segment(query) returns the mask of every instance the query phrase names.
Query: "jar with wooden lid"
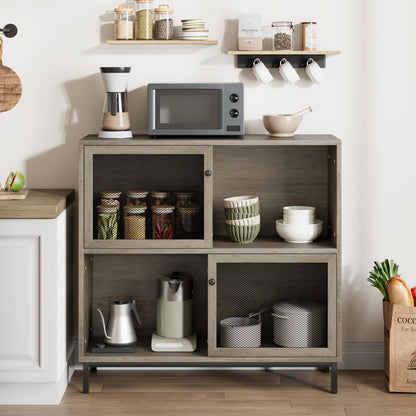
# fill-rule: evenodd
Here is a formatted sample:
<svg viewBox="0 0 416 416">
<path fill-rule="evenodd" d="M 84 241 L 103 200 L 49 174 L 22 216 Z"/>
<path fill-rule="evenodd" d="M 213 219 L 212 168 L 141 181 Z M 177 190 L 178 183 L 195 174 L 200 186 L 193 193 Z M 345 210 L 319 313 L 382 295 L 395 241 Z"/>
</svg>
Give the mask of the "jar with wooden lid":
<svg viewBox="0 0 416 416">
<path fill-rule="evenodd" d="M 191 191 L 187 192 L 175 192 L 176 204 L 177 207 L 191 207 L 196 205 L 195 202 L 195 192 Z"/>
<path fill-rule="evenodd" d="M 105 191 L 100 191 L 100 204 L 104 206 L 108 206 L 115 207 L 117 210 L 117 215 L 119 218 L 120 204 L 120 197 L 122 193 L 123 192 L 117 191 L 107 191 L 103 190 Z"/>
<path fill-rule="evenodd" d="M 138 206 L 147 207 L 147 196 L 149 192 L 148 191 L 132 190 L 126 192 L 126 205 L 129 206 Z"/>
<path fill-rule="evenodd" d="M 171 205 L 171 193 L 166 191 L 151 191 L 150 194 L 150 206 L 167 205 Z"/>
<path fill-rule="evenodd" d="M 152 211 L 152 239 L 172 239 L 174 232 L 174 213 L 175 207 L 171 205 L 157 205 L 151 207 Z"/>
<path fill-rule="evenodd" d="M 303 22 L 301 23 L 302 31 L 302 50 L 308 51 L 312 51 L 317 50 L 317 22 Z"/>
<path fill-rule="evenodd" d="M 135 10 L 127 4 L 121 4 L 116 8 L 114 9 L 115 15 L 114 38 L 117 40 L 130 40 L 134 39 L 134 30 Z"/>
<path fill-rule="evenodd" d="M 186 207 L 178 207 L 177 210 L 176 222 L 177 238 L 180 239 L 194 239 L 198 237 L 199 225 L 199 220 L 200 206 L 188 206 Z"/>
<path fill-rule="evenodd" d="M 146 236 L 146 206 L 124 206 L 124 227 L 125 239 L 145 240 Z"/>
<path fill-rule="evenodd" d="M 272 27 L 274 32 L 273 43 L 273 50 L 293 50 L 293 36 L 294 32 L 293 25 L 291 21 L 277 21 L 272 23 Z"/>
<path fill-rule="evenodd" d="M 155 39 L 160 40 L 173 40 L 173 32 L 174 28 L 173 21 L 173 15 L 174 9 L 171 9 L 168 4 L 162 4 L 158 6 L 160 7 L 154 9 L 154 26 L 155 24 L 154 31 Z"/>
<path fill-rule="evenodd" d="M 139 40 L 149 40 L 153 39 L 153 0 L 136 0 L 136 33 L 135 38 Z"/>
<path fill-rule="evenodd" d="M 118 210 L 116 206 L 104 205 L 99 205 L 96 207 L 97 211 L 97 238 L 101 240 L 113 240 L 117 239 L 118 231 Z"/>
</svg>

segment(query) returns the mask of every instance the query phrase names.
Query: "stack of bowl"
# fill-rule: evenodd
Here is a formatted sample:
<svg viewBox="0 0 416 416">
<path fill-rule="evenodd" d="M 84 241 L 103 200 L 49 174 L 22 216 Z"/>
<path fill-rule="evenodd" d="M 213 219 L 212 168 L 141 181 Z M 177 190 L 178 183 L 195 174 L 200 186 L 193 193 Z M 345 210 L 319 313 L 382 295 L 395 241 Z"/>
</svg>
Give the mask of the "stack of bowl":
<svg viewBox="0 0 416 416">
<path fill-rule="evenodd" d="M 315 217 L 315 207 L 305 206 L 287 206 L 283 208 L 283 219 L 276 220 L 276 228 L 277 232 L 286 242 L 295 243 L 309 243 L 316 239 L 322 232 L 322 220 L 317 220 Z"/>
<path fill-rule="evenodd" d="M 246 243 L 252 242 L 258 235 L 260 228 L 259 201 L 258 196 L 237 196 L 224 199 L 225 215 L 225 223 L 226 231 L 231 240 L 235 242 Z"/>
</svg>

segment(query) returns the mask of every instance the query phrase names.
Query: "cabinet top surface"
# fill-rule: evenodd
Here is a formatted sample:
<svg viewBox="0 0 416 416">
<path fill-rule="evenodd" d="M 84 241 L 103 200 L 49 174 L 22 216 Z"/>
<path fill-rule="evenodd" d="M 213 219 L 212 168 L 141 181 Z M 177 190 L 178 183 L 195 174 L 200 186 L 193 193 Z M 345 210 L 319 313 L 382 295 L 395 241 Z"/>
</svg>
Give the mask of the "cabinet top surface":
<svg viewBox="0 0 416 416">
<path fill-rule="evenodd" d="M 73 189 L 29 189 L 29 191 L 27 199 L 15 200 L 0 200 L 0 219 L 53 219 L 58 217 L 73 201 L 75 197 L 75 193 Z"/>
<path fill-rule="evenodd" d="M 237 138 L 225 138 L 221 137 L 215 138 L 198 138 L 194 137 L 184 138 L 151 138 L 146 135 L 136 135 L 131 139 L 104 139 L 98 138 L 98 135 L 88 135 L 80 141 L 81 145 L 107 145 L 111 146 L 118 145 L 124 146 L 129 145 L 137 145 L 146 146 L 157 145 L 180 146 L 196 146 L 200 145 L 217 146 L 295 146 L 300 145 L 304 146 L 331 145 L 341 145 L 341 140 L 330 134 L 308 134 L 296 135 L 291 138 L 277 138 L 264 134 L 250 134 Z"/>
</svg>

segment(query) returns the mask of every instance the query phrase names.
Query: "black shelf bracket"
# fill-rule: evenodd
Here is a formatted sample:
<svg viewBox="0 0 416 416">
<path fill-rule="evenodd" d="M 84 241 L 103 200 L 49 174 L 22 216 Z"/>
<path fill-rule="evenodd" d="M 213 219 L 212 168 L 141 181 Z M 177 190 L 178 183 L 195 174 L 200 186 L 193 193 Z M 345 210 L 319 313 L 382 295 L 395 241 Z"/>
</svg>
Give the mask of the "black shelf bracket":
<svg viewBox="0 0 416 416">
<path fill-rule="evenodd" d="M 263 62 L 266 67 L 271 68 L 278 68 L 281 60 L 285 58 L 295 68 L 306 68 L 306 62 L 311 58 L 322 68 L 326 68 L 326 54 L 318 55 L 306 55 L 304 54 L 300 55 L 288 54 L 290 55 L 280 54 L 259 54 L 254 53 L 251 55 L 237 55 L 237 64 L 238 68 L 251 68 L 253 65 L 253 61 L 258 58 Z"/>
<path fill-rule="evenodd" d="M 15 37 L 18 31 L 17 27 L 13 24 L 8 24 L 3 27 L 5 28 L 0 28 L 0 32 L 2 32 L 6 37 L 11 38 Z"/>
</svg>

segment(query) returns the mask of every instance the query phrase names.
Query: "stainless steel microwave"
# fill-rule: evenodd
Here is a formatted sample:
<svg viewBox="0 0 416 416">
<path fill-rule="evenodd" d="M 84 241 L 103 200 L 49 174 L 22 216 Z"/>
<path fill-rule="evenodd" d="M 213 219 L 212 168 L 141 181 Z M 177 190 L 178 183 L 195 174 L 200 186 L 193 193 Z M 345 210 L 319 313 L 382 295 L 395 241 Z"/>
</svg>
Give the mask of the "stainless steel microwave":
<svg viewBox="0 0 416 416">
<path fill-rule="evenodd" d="M 148 84 L 148 134 L 153 137 L 162 136 L 217 136 L 221 137 L 234 136 L 240 136 L 244 134 L 244 87 L 242 83 L 167 83 L 163 84 L 157 83 Z"/>
</svg>

